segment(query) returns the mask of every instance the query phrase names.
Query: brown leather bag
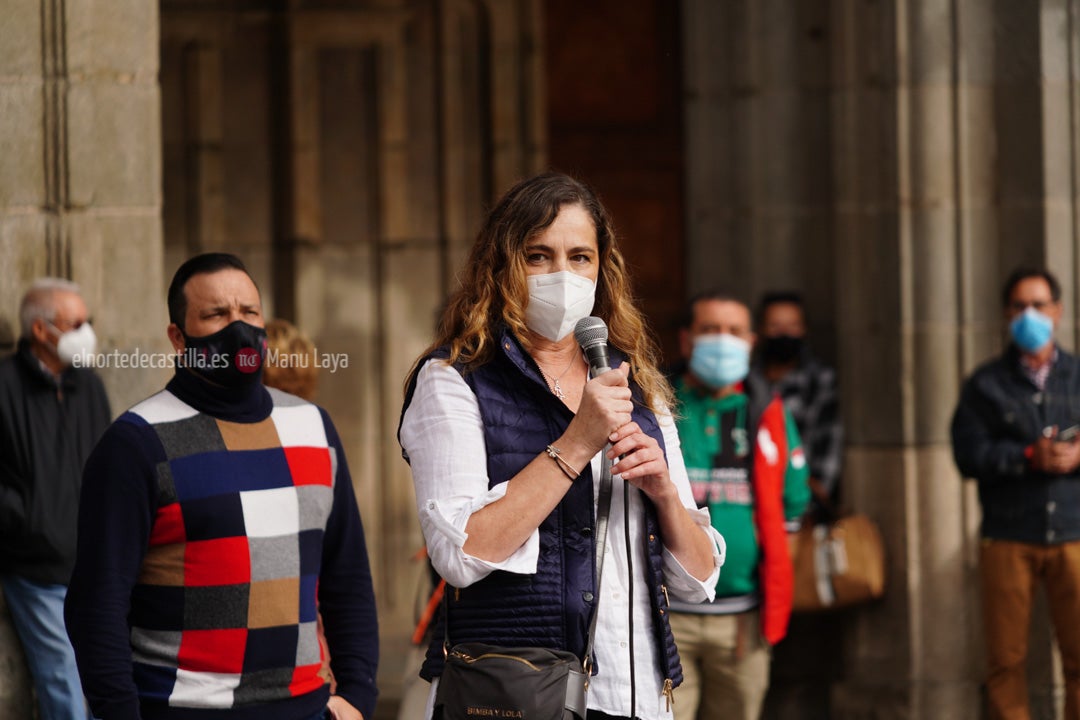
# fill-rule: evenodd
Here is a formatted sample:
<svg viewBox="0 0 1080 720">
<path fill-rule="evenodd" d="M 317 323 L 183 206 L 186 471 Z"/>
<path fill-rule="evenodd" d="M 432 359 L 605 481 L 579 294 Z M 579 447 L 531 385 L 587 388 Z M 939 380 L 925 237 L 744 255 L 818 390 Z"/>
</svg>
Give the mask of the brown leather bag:
<svg viewBox="0 0 1080 720">
<path fill-rule="evenodd" d="M 885 549 L 879 529 L 873 521 L 863 514 L 850 514 L 828 522 L 806 524 L 796 533 L 789 536 L 795 577 L 793 607 L 793 612 L 814 612 L 848 607 L 870 602 L 883 596 L 885 588 Z"/>
</svg>

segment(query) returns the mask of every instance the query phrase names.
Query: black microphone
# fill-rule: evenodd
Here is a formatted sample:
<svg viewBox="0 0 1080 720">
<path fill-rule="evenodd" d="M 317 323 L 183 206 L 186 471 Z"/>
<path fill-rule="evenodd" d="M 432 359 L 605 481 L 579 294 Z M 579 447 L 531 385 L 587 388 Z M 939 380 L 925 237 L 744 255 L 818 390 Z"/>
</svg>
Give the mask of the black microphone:
<svg viewBox="0 0 1080 720">
<path fill-rule="evenodd" d="M 591 377 L 595 377 L 610 370 L 608 350 L 608 328 L 602 319 L 594 316 L 590 316 L 577 321 L 574 332 L 575 337 L 589 361 Z"/>
</svg>

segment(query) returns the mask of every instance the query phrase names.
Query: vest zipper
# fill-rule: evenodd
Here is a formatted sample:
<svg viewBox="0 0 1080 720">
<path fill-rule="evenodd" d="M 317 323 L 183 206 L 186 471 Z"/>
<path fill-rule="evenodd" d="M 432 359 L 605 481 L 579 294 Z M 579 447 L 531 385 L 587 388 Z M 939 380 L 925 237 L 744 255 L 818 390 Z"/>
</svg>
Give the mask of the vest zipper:
<svg viewBox="0 0 1080 720">
<path fill-rule="evenodd" d="M 674 703 L 673 690 L 673 681 L 669 678 L 664 680 L 662 692 L 662 696 L 664 696 L 666 700 L 666 711 L 670 712 Z"/>
</svg>

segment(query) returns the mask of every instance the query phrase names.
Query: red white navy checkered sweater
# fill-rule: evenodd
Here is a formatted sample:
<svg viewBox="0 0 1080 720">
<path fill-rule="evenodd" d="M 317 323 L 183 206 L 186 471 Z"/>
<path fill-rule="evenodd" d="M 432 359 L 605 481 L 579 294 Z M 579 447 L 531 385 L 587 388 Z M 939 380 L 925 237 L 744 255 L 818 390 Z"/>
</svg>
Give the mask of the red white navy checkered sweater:
<svg viewBox="0 0 1080 720">
<path fill-rule="evenodd" d="M 180 370 L 165 390 L 130 409 L 111 426 L 86 464 L 80 511 L 78 559 L 68 594 L 67 620 L 86 694 L 97 719 L 162 718 L 181 720 L 227 716 L 232 720 L 291 720 L 312 716 L 326 704 L 329 689 L 318 675 L 321 659 L 316 630 L 316 593 L 325 626 L 338 692 L 368 718 L 373 716 L 378 648 L 377 621 L 364 536 L 341 443 L 328 416 L 317 406 L 260 385 L 237 389 L 213 388 Z"/>
</svg>

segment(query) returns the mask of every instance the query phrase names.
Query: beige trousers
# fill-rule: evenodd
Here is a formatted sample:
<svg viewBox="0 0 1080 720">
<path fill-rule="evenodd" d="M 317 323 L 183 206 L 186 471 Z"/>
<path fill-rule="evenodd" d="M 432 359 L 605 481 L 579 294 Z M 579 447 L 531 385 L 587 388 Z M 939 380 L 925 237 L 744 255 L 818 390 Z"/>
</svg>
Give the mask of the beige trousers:
<svg viewBox="0 0 1080 720">
<path fill-rule="evenodd" d="M 987 689 L 990 717 L 994 720 L 1030 720 L 1026 668 L 1032 600 L 1037 584 L 1041 582 L 1044 586 L 1061 658 L 1065 685 L 1065 720 L 1080 720 L 1080 541 L 1048 546 L 996 540 L 982 540 L 980 566 L 983 613 L 988 661 Z"/>
<path fill-rule="evenodd" d="M 671 613 L 670 621 L 683 666 L 684 682 L 674 693 L 674 720 L 758 720 L 768 686 L 771 649 L 761 634 L 759 612 L 754 610 L 745 613 L 726 615 L 700 615 L 684 613 Z"/>
</svg>

